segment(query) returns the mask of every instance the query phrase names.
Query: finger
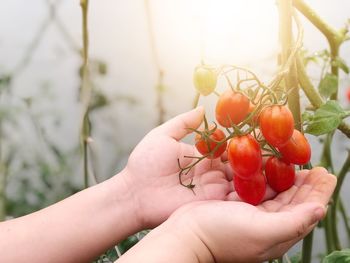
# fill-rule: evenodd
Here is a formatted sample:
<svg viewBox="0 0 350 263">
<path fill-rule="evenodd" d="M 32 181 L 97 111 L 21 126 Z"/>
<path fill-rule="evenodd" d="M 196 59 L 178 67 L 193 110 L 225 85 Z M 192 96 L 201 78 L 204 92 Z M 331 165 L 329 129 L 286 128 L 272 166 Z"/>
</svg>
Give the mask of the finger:
<svg viewBox="0 0 350 263">
<path fill-rule="evenodd" d="M 293 204 L 298 204 L 304 202 L 318 202 L 324 205 L 327 205 L 336 185 L 336 177 L 328 173 L 326 169 L 319 167 L 317 167 L 312 169 L 305 179 L 303 183 L 299 188 L 298 192 L 296 193 L 291 202 Z"/>
<path fill-rule="evenodd" d="M 295 183 L 292 187 L 285 191 L 280 193 L 272 200 L 267 201 L 261 204 L 261 208 L 266 211 L 275 212 L 279 210 L 290 203 L 293 198 L 298 191 L 299 187 L 302 185 L 306 178 L 309 173 L 309 170 L 303 170 L 298 172 L 297 171 Z"/>
<path fill-rule="evenodd" d="M 292 186 L 292 187 L 285 191 L 277 195 L 274 199 L 265 201 L 265 202 L 260 205 L 260 209 L 261 208 L 266 211 L 272 212 L 276 212 L 286 205 L 288 205 L 297 191 L 299 189 L 295 186 Z"/>
<path fill-rule="evenodd" d="M 296 173 L 296 178 L 294 184 L 295 186 L 300 187 L 304 182 L 310 172 L 310 170 L 304 169 L 305 170 L 301 170 L 297 172 Z"/>
<path fill-rule="evenodd" d="M 227 162 L 228 161 L 228 157 L 227 150 L 225 151 L 224 152 L 221 156 L 221 161 L 223 162 Z"/>
<path fill-rule="evenodd" d="M 229 180 L 233 180 L 233 171 L 231 165 L 227 162 L 228 163 L 224 163 L 225 174 L 228 181 Z"/>
<path fill-rule="evenodd" d="M 179 161 L 178 166 L 177 166 L 175 171 L 177 172 L 180 168 L 184 168 L 189 166 L 189 165 L 195 161 L 195 159 L 189 157 L 192 157 L 197 156 L 196 153 L 195 147 L 192 145 L 187 144 L 182 142 L 181 142 L 177 144 L 181 147 L 179 147 L 179 153 L 178 158 L 179 156 Z M 191 169 L 187 174 L 187 170 L 185 170 L 182 174 L 183 179 L 191 178 L 193 175 L 193 170 L 195 169 Z"/>
<path fill-rule="evenodd" d="M 305 203 L 297 205 L 292 207 L 288 210 L 274 213 L 262 213 L 266 216 L 262 216 L 260 221 L 258 223 L 266 226 L 266 224 L 273 225 L 274 227 L 270 229 L 270 233 L 265 237 L 274 242 L 274 244 L 278 244 L 300 238 L 307 234 L 311 227 L 324 217 L 326 210 L 322 204 L 313 202 L 314 203 Z"/>
<path fill-rule="evenodd" d="M 229 191 L 229 195 L 228 193 L 225 199 L 225 201 L 241 201 L 241 200 L 238 195 L 237 192 L 234 191 L 230 192 Z"/>
<path fill-rule="evenodd" d="M 204 115 L 204 108 L 201 106 L 190 111 L 177 116 L 171 119 L 153 130 L 152 133 L 160 134 L 170 136 L 176 140 L 180 140 L 188 134 L 192 132 L 188 128 L 197 129 L 202 122 Z"/>
<path fill-rule="evenodd" d="M 219 158 L 215 158 L 217 159 L 207 159 L 203 160 L 196 165 L 195 169 L 195 173 L 196 175 L 200 175 L 207 172 L 211 170 L 219 170 L 224 173 L 225 173 L 225 167 L 222 163 Z"/>
<path fill-rule="evenodd" d="M 281 257 L 292 247 L 297 243 L 308 235 L 314 228 L 317 224 L 313 224 L 313 225 L 309 227 L 305 234 L 304 234 L 299 237 L 292 240 L 274 245 L 268 252 L 269 258 L 277 258 Z"/>
</svg>

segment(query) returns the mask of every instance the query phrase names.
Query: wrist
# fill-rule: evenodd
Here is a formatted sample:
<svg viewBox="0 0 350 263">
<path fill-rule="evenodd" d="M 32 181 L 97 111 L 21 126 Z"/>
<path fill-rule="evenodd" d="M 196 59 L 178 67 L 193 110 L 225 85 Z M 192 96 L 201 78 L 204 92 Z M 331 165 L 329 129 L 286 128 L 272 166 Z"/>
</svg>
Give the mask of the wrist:
<svg viewBox="0 0 350 263">
<path fill-rule="evenodd" d="M 105 182 L 108 184 L 108 190 L 109 202 L 112 208 L 112 212 L 111 217 L 115 218 L 116 229 L 124 229 L 124 234 L 122 239 L 117 240 L 118 242 L 129 236 L 138 232 L 145 229 L 139 214 L 139 206 L 135 191 L 132 184 L 128 181 L 128 171 L 125 169 L 119 173 L 114 176 L 110 179 Z"/>
<path fill-rule="evenodd" d="M 179 214 L 179 217 L 175 212 L 175 215 L 167 220 L 164 224 L 159 227 L 161 231 L 165 233 L 165 235 L 175 243 L 177 243 L 180 249 L 181 253 L 186 252 L 191 256 L 196 258 L 198 262 L 203 263 L 210 263 L 215 262 L 215 259 L 209 248 L 200 237 L 197 233 L 199 229 L 197 223 L 193 220 L 191 216 L 186 216 L 186 214 Z"/>
<path fill-rule="evenodd" d="M 215 262 L 209 250 L 187 226 L 182 223 L 175 222 L 170 219 L 153 230 L 117 261 L 121 263 L 136 262 L 177 262 L 200 263 L 211 263 Z"/>
</svg>

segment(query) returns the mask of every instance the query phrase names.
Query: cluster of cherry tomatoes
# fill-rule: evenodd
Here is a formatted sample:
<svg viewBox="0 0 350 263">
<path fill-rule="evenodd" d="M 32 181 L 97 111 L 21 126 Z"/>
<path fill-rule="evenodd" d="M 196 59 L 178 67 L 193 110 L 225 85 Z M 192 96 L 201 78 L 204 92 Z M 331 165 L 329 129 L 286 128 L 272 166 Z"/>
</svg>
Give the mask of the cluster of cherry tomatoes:
<svg viewBox="0 0 350 263">
<path fill-rule="evenodd" d="M 244 91 L 231 88 L 220 94 L 216 104 L 215 115 L 217 124 L 208 127 L 205 119 L 205 130 L 197 131 L 195 146 L 203 158 L 218 159 L 226 150 L 229 163 L 233 172 L 233 181 L 236 192 L 243 201 L 255 205 L 262 201 L 266 191 L 267 184 L 276 192 L 281 192 L 287 190 L 295 183 L 295 165 L 304 165 L 309 162 L 311 155 L 310 145 L 302 133 L 295 129 L 293 115 L 286 105 L 277 103 L 272 100 L 267 103 L 261 100 L 256 103 Z M 195 71 L 194 79 L 197 90 L 207 95 L 216 88 L 216 76 L 214 72 L 205 68 L 200 68 Z M 263 162 L 265 155 L 267 160 Z"/>
</svg>

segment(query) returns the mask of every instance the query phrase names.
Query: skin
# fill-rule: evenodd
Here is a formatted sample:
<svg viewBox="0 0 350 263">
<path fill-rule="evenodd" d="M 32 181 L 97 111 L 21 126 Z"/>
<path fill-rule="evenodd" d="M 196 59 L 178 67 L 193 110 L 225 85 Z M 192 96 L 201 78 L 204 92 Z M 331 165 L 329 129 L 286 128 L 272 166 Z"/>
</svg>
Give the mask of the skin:
<svg viewBox="0 0 350 263">
<path fill-rule="evenodd" d="M 133 151 L 126 166 L 121 172 L 105 182 L 82 191 L 58 203 L 30 215 L 0 223 L 0 236 L 1 260 L 5 262 L 41 262 L 89 262 L 106 250 L 132 234 L 147 228 L 159 226 L 143 242 L 121 259 L 127 262 L 146 262 L 142 260 L 135 260 L 136 256 L 151 262 L 192 262 L 192 257 L 203 258 L 200 262 L 213 262 L 211 257 L 227 258 L 236 256 L 225 251 L 220 251 L 212 244 L 210 248 L 202 245 L 217 240 L 221 243 L 228 240 L 219 240 L 224 227 L 218 227 L 222 222 L 230 241 L 240 221 L 246 228 L 247 216 L 252 217 L 269 213 L 261 208 L 250 206 L 240 202 L 223 202 L 223 200 L 239 200 L 232 186 L 232 170 L 219 159 L 203 161 L 182 179 L 188 182 L 193 177 L 195 195 L 188 189 L 179 184 L 177 158 L 183 167 L 193 161 L 183 155 L 199 156 L 194 147 L 179 141 L 189 133 L 188 128 L 197 128 L 202 121 L 204 112 L 203 107 L 178 116 L 149 132 Z M 313 218 L 315 207 L 322 208 L 321 216 L 324 216 L 324 206 L 328 201 L 330 193 L 334 189 L 335 178 L 328 175 L 323 178 L 331 178 L 322 191 L 324 202 L 319 201 L 315 192 L 309 190 L 317 187 L 317 183 L 306 184 L 305 188 L 301 186 L 297 188 L 303 189 L 298 200 L 302 205 L 307 198 L 301 194 L 306 191 L 314 196 L 313 205 L 300 210 L 296 215 L 301 218 Z M 256 250 L 249 252 L 266 251 L 266 244 L 257 239 L 253 239 L 247 231 L 245 242 L 253 242 Z M 167 258 L 162 261 L 156 251 L 143 250 L 149 246 L 167 249 L 162 251 Z M 283 228 L 270 237 L 276 243 L 287 233 Z M 308 231 L 301 231 L 298 224 L 293 224 L 290 231 L 304 234 Z M 170 257 L 180 248 L 185 260 Z M 281 202 L 272 200 L 265 206 L 277 207 Z M 263 231 L 266 226 L 259 222 L 255 230 Z M 270 198 L 275 194 L 270 191 L 265 198 Z M 268 215 L 263 222 L 270 224 Z M 282 216 L 274 220 L 288 220 Z M 287 212 L 286 217 L 291 218 L 291 213 Z"/>
<path fill-rule="evenodd" d="M 327 204 L 336 184 L 335 177 L 322 168 L 316 168 L 310 171 L 306 170 L 299 172 L 295 185 L 288 190 L 278 195 L 273 200 L 268 200 L 258 206 L 254 206 L 238 201 L 229 202 L 217 201 L 208 201 L 192 203 L 181 208 L 177 211 L 163 224 L 154 230 L 139 243 L 120 258 L 117 262 L 125 263 L 132 262 L 212 262 L 257 262 L 280 257 L 292 246 L 307 235 L 325 215 Z"/>
</svg>

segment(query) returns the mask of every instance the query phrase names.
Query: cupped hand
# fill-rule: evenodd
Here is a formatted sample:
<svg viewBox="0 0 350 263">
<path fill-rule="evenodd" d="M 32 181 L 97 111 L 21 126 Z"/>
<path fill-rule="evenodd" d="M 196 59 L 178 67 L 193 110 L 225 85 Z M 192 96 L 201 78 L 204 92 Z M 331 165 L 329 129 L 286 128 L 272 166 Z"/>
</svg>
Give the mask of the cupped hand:
<svg viewBox="0 0 350 263">
<path fill-rule="evenodd" d="M 204 109 L 200 107 L 178 116 L 149 132 L 137 146 L 131 154 L 123 174 L 128 187 L 132 193 L 138 206 L 137 211 L 143 227 L 153 227 L 160 224 L 170 216 L 170 214 L 182 205 L 193 201 L 208 200 L 224 200 L 232 190 L 232 185 L 225 175 L 225 166 L 220 159 L 210 160 L 203 160 L 197 165 L 186 175 L 182 175 L 182 178 L 187 185 L 192 178 L 195 185 L 193 191 L 181 185 L 179 181 L 179 175 L 180 169 L 178 163 L 178 159 L 181 166 L 186 167 L 195 160 L 183 156 L 200 156 L 193 145 L 187 144 L 179 141 L 191 132 L 189 128 L 195 129 L 199 127 L 202 122 L 204 115 Z"/>
<path fill-rule="evenodd" d="M 298 173 L 295 185 L 288 190 L 277 195 L 274 199 L 266 201 L 257 207 L 238 201 L 210 201 L 193 203 L 185 206 L 176 211 L 166 223 L 168 231 L 174 229 L 174 234 L 182 240 L 183 245 L 194 248 L 194 252 L 200 257 L 204 249 L 209 251 L 213 262 L 261 262 L 265 260 L 280 257 L 292 246 L 308 234 L 325 215 L 327 205 L 336 185 L 336 178 L 321 167 L 310 170 L 304 170 Z"/>
</svg>

